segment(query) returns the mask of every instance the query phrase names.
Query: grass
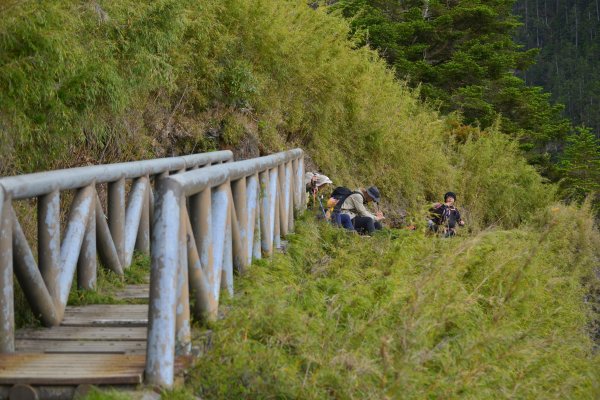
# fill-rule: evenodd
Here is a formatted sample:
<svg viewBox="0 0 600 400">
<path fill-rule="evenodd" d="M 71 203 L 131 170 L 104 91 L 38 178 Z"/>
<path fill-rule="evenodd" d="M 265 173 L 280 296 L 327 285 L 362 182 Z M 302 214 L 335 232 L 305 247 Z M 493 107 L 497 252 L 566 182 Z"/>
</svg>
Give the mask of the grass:
<svg viewBox="0 0 600 400">
<path fill-rule="evenodd" d="M 213 351 L 201 359 L 188 380 L 189 390 L 203 398 L 337 398 L 342 399 L 429 398 L 598 398 L 600 361 L 586 327 L 591 318 L 589 305 L 582 302 L 596 261 L 598 236 L 585 226 L 585 216 L 572 209 L 558 208 L 541 217 L 542 232 L 533 227 L 513 231 L 489 230 L 475 236 L 445 240 L 425 237 L 422 232 L 402 231 L 365 238 L 349 236 L 340 231 L 306 221 L 297 225 L 298 233 L 290 239 L 289 255 L 258 263 L 240 282 L 227 316 L 215 326 Z M 572 246 L 572 238 L 585 232 L 590 235 L 587 248 Z M 556 238 L 566 236 L 558 245 Z"/>
<path fill-rule="evenodd" d="M 149 281 L 150 269 L 150 256 L 135 252 L 130 268 L 124 269 L 124 275 L 120 276 L 109 270 L 99 265 L 98 269 L 97 286 L 95 290 L 81 290 L 77 289 L 76 284 L 72 286 L 68 302 L 69 305 L 78 306 L 92 304 L 108 304 L 135 303 L 136 299 L 119 299 L 114 296 L 116 291 L 125 288 L 126 285 L 133 285 L 146 283 Z"/>
<path fill-rule="evenodd" d="M 560 206 L 549 208 L 555 193 L 525 161 L 497 126 L 487 132 L 464 128 L 453 118 L 444 117 L 399 81 L 374 52 L 348 41 L 348 22 L 307 6 L 305 1 L 236 0 L 195 2 L 185 0 L 90 2 L 18 2 L 5 9 L 0 24 L 0 148 L 4 157 L 0 174 L 9 175 L 43 169 L 190 153 L 254 142 L 253 152 L 264 154 L 296 146 L 304 148 L 318 167 L 338 184 L 349 186 L 376 184 L 382 189 L 386 215 L 402 207 L 420 221 L 419 208 L 450 190 L 456 191 L 473 236 L 444 240 L 423 237 L 423 232 L 393 231 L 368 238 L 350 237 L 340 231 L 306 222 L 299 223 L 287 255 L 259 262 L 239 281 L 238 293 L 226 318 L 215 326 L 215 350 L 202 359 L 179 396 L 197 394 L 204 398 L 599 398 L 598 363 L 587 330 L 593 318 L 586 297 L 593 267 L 597 265 L 599 242 L 588 211 Z M 135 266 L 124 281 L 107 272 L 99 281 L 98 291 L 70 294 L 77 305 L 112 300 L 112 288 L 142 278 Z M 20 323 L 28 323 L 27 311 L 17 313 Z M 23 294 L 16 290 L 17 306 Z"/>
</svg>

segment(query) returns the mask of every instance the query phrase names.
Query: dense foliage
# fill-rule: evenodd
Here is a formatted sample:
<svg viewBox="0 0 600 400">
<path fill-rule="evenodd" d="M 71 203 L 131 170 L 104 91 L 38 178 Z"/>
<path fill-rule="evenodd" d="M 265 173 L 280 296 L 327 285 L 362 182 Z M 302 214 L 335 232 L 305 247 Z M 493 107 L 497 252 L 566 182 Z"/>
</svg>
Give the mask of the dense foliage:
<svg viewBox="0 0 600 400">
<path fill-rule="evenodd" d="M 407 78 L 412 86 L 419 87 L 422 97 L 435 101 L 443 112 L 458 111 L 464 116 L 464 122 L 488 128 L 500 117 L 503 131 L 521 139 L 527 149 L 537 148 L 529 154 L 538 163 L 544 163 L 542 155 L 549 150 L 548 144 L 559 139 L 569 131 L 569 123 L 560 114 L 560 106 L 549 104 L 549 95 L 536 87 L 527 87 L 523 80 L 514 75 L 514 70 L 523 70 L 532 65 L 536 50 L 522 51 L 512 37 L 519 23 L 511 11 L 514 0 L 477 1 L 463 0 L 449 2 L 436 0 L 418 1 L 341 0 L 332 7 L 351 20 L 354 36 L 361 43 L 376 49 L 395 69 L 398 76 Z"/>
<path fill-rule="evenodd" d="M 350 19 L 355 42 L 378 50 L 400 77 L 407 78 L 411 85 L 419 88 L 422 97 L 438 104 L 442 112 L 460 111 L 466 123 L 488 129 L 500 123 L 499 130 L 518 138 L 529 159 L 549 179 L 561 182 L 561 194 L 568 200 L 580 200 L 593 193 L 597 186 L 597 172 L 591 171 L 574 180 L 565 167 L 565 158 L 590 158 L 589 154 L 600 154 L 598 146 L 587 149 L 572 144 L 580 138 L 573 126 L 561 114 L 562 105 L 549 103 L 551 93 L 544 93 L 540 85 L 555 92 L 554 99 L 568 104 L 568 116 L 579 113 L 572 121 L 595 126 L 598 84 L 600 79 L 594 67 L 598 61 L 598 0 L 564 4 L 559 0 L 553 3 L 521 0 L 514 9 L 523 16 L 524 26 L 519 36 L 529 50 L 523 51 L 513 38 L 520 23 L 513 11 L 514 0 L 486 1 L 414 1 L 340 0 L 329 7 Z M 515 72 L 526 77 L 527 82 L 516 76 Z M 561 154 L 566 145 L 570 154 Z M 597 168 L 595 160 L 588 167 Z M 584 152 L 575 156 L 574 149 Z M 539 48 L 542 54 L 536 58 Z"/>
<path fill-rule="evenodd" d="M 559 165 L 564 177 L 560 183 L 560 188 L 564 198 L 570 201 L 576 201 L 580 202 L 590 195 L 594 196 L 593 201 L 593 205 L 596 210 L 597 214 L 600 214 L 600 140 L 596 137 L 588 130 L 580 129 L 576 135 L 572 135 L 568 138 L 566 147 Z"/>
<path fill-rule="evenodd" d="M 23 2 L 4 10 L 0 25 L 0 128 L 4 173 L 27 172 L 43 168 L 144 157 L 194 152 L 225 147 L 255 155 L 301 145 L 323 171 L 345 185 L 377 184 L 383 191 L 388 209 L 419 210 L 425 200 L 435 200 L 450 188 L 466 198 L 472 198 L 469 187 L 457 188 L 460 164 L 453 161 L 462 144 L 455 144 L 450 135 L 460 130 L 425 105 L 368 48 L 357 48 L 347 40 L 349 28 L 345 21 L 321 10 L 314 11 L 301 2 L 278 2 L 239 0 L 197 2 L 169 0 L 139 2 L 123 1 L 80 3 L 76 2 Z M 525 210 L 547 204 L 550 200 L 534 170 L 521 169 L 518 162 L 507 162 L 508 167 L 536 185 L 523 205 Z M 475 128 L 468 135 L 487 141 Z M 518 159 L 518 154 L 510 153 L 506 157 Z M 477 227 L 482 221 L 471 221 Z"/>
<path fill-rule="evenodd" d="M 523 75 L 528 85 L 540 85 L 552 93 L 552 99 L 566 105 L 565 114 L 577 125 L 585 125 L 593 130 L 600 137 L 600 115 L 598 108 L 600 101 L 600 2 L 596 0 L 542 0 L 517 0 L 515 10 L 523 23 L 517 39 L 529 49 L 540 49 L 535 63 Z"/>
<path fill-rule="evenodd" d="M 510 126 L 509 113 L 527 110 L 540 131 L 517 125 L 512 132 L 529 138 L 529 143 L 544 143 L 560 134 L 562 121 L 543 117 L 548 110 L 528 100 L 504 111 L 488 110 L 485 102 L 511 88 L 499 84 L 510 77 L 500 71 L 496 82 L 487 73 L 521 60 L 512 50 L 478 67 L 514 25 L 512 18 L 499 19 L 490 49 L 471 32 L 462 33 L 453 13 L 440 15 L 438 32 L 415 23 L 415 30 L 448 36 L 463 58 L 454 64 L 485 83 L 480 101 L 476 81 L 465 91 L 453 86 L 449 67 L 438 78 L 456 92 L 443 100 L 460 105 L 466 117 L 481 123 L 485 130 L 460 124 L 459 118 L 443 116 L 434 106 L 421 103 L 418 94 L 405 84 L 377 53 L 361 45 L 359 33 L 351 36 L 349 22 L 320 8 L 313 11 L 304 1 L 232 0 L 65 1 L 5 3 L 0 4 L 0 174 L 11 174 L 49 168 L 231 148 L 240 156 L 255 156 L 300 145 L 306 151 L 307 161 L 343 185 L 378 184 L 384 197 L 383 208 L 388 215 L 402 206 L 421 228 L 424 224 L 422 210 L 448 190 L 455 190 L 469 226 L 460 233 L 474 235 L 447 241 L 424 237 L 422 232 L 392 231 L 375 238 L 360 238 L 308 222 L 298 224 L 298 234 L 290 236 L 289 255 L 258 263 L 243 282 L 229 314 L 216 328 L 214 350 L 204 358 L 189 383 L 202 398 L 277 397 L 327 398 L 444 397 L 555 397 L 594 398 L 598 393 L 598 362 L 586 329 L 592 319 L 584 301 L 599 242 L 587 208 L 550 207 L 555 189 L 521 158 L 517 144 L 498 132 Z M 494 20 L 510 3 L 498 1 L 487 8 L 476 1 L 465 23 L 476 23 L 478 17 Z M 564 173 L 578 178 L 582 160 L 565 152 Z"/>
<path fill-rule="evenodd" d="M 600 114 L 597 109 L 600 102 L 600 5 L 599 0 L 555 1 L 538 1 L 518 0 L 514 11 L 520 15 L 523 24 L 517 37 L 528 49 L 537 49 L 539 53 L 533 66 L 522 74 L 528 85 L 540 85 L 552 93 L 553 99 L 566 105 L 565 113 L 576 125 L 581 125 L 574 134 L 567 139 L 566 147 L 559 166 L 562 177 L 561 192 L 567 200 L 579 200 L 593 194 L 596 211 L 600 211 L 600 198 L 598 194 L 600 187 L 600 144 L 590 133 L 595 133 L 596 137 L 600 137 Z"/>
</svg>

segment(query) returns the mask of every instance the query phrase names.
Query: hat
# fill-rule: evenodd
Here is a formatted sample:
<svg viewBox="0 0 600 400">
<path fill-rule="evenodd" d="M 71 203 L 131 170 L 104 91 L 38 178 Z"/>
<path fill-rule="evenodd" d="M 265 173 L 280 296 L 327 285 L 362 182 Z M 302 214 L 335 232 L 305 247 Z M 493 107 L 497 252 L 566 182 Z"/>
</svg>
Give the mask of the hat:
<svg viewBox="0 0 600 400">
<path fill-rule="evenodd" d="M 305 184 L 308 185 L 315 176 L 315 183 L 316 187 L 319 187 L 325 184 L 332 184 L 333 182 L 326 176 L 325 175 L 314 172 L 307 172 L 305 175 Z"/>
<path fill-rule="evenodd" d="M 368 188 L 367 187 L 366 191 L 369 196 L 377 203 L 381 202 L 380 201 L 380 193 L 377 187 L 376 186 L 372 186 Z"/>
<path fill-rule="evenodd" d="M 317 175 L 316 182 L 317 187 L 321 186 L 325 184 L 332 184 L 333 182 L 327 176 L 320 174 L 315 174 Z"/>
<path fill-rule="evenodd" d="M 456 194 L 453 192 L 447 192 L 444 196 L 444 202 L 445 200 L 446 202 L 448 197 L 452 197 L 454 200 L 455 202 L 456 200 Z"/>
</svg>

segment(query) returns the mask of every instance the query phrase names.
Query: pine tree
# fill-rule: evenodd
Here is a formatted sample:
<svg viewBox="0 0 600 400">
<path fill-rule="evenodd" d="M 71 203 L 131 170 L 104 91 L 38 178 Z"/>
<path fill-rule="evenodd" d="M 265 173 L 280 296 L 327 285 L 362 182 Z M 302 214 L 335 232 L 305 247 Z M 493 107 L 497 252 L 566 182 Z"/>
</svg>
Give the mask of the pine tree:
<svg viewBox="0 0 600 400">
<path fill-rule="evenodd" d="M 589 129 L 579 128 L 577 134 L 570 135 L 567 139 L 567 144 L 558 167 L 564 176 L 560 183 L 561 192 L 564 198 L 571 201 L 581 201 L 591 194 L 595 194 L 594 206 L 600 213 L 600 199 L 598 196 L 600 193 L 600 142 Z"/>
<path fill-rule="evenodd" d="M 435 101 L 444 112 L 461 111 L 466 123 L 488 128 L 500 117 L 503 131 L 520 139 L 532 162 L 542 164 L 547 162 L 551 145 L 565 136 L 570 128 L 570 123 L 561 116 L 561 106 L 549 104 L 549 95 L 538 88 L 527 87 L 524 81 L 515 75 L 515 71 L 527 69 L 534 61 L 537 50 L 522 51 L 512 36 L 520 24 L 511 11 L 515 0 L 408 0 L 404 1 L 342 0 L 331 7 L 350 19 L 355 36 L 360 43 L 378 49 L 381 55 L 394 67 L 399 78 L 406 79 L 415 87 L 420 86 L 422 97 Z M 543 167 L 548 172 L 549 165 Z"/>
<path fill-rule="evenodd" d="M 537 49 L 539 53 L 536 64 L 521 75 L 529 85 L 540 85 L 552 93 L 553 100 L 566 104 L 565 113 L 576 125 L 583 124 L 593 130 L 600 138 L 600 114 L 598 110 L 600 103 L 600 0 L 518 0 L 514 11 L 520 16 L 524 23 L 517 36 L 517 40 L 529 49 Z"/>
</svg>

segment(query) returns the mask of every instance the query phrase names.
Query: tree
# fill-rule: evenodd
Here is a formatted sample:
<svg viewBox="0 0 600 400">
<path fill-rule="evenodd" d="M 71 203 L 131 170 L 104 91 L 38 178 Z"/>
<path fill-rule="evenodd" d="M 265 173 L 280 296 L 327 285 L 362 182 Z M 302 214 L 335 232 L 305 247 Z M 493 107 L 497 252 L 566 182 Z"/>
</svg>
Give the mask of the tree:
<svg viewBox="0 0 600 400">
<path fill-rule="evenodd" d="M 518 0 L 514 11 L 523 18 L 524 24 L 518 31 L 517 40 L 529 49 L 535 49 L 539 51 L 536 64 L 521 75 L 529 85 L 539 85 L 552 93 L 553 100 L 565 104 L 565 114 L 577 125 L 583 124 L 593 130 L 600 138 L 600 114 L 598 110 L 600 99 L 600 0 Z"/>
<path fill-rule="evenodd" d="M 460 111 L 466 123 L 486 128 L 500 118 L 504 132 L 520 139 L 532 162 L 543 165 L 544 171 L 549 169 L 547 153 L 552 151 L 552 144 L 562 139 L 569 131 L 571 124 L 561 116 L 561 106 L 549 104 L 549 95 L 538 88 L 527 87 L 522 79 L 515 76 L 515 71 L 527 69 L 534 61 L 538 50 L 523 51 L 513 39 L 513 34 L 520 24 L 511 11 L 515 0 L 410 0 L 402 1 L 380 0 L 341 0 L 330 7 L 350 19 L 353 32 L 359 43 L 378 49 L 381 55 L 394 67 L 399 78 L 406 79 L 413 86 L 419 86 L 423 97 L 437 103 L 443 112 Z"/>
<path fill-rule="evenodd" d="M 577 134 L 570 135 L 567 139 L 567 145 L 561 158 L 559 165 L 559 170 L 563 173 L 564 177 L 560 183 L 560 187 L 563 197 L 570 201 L 581 201 L 591 194 L 595 194 L 594 206 L 599 213 L 600 211 L 600 199 L 597 194 L 600 194 L 600 142 L 589 129 L 579 128 Z"/>
</svg>

